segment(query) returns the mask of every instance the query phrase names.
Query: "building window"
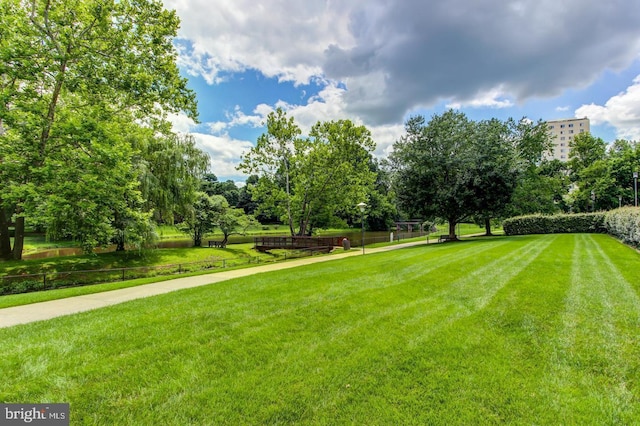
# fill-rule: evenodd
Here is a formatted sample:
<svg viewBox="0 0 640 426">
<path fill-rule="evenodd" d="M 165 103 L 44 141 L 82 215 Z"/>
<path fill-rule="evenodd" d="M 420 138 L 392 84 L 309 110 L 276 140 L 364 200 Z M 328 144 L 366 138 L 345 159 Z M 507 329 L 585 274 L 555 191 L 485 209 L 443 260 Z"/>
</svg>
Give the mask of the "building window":
<svg viewBox="0 0 640 426">
<path fill-rule="evenodd" d="M 573 124 L 569 124 L 568 127 L 573 127 Z"/>
<path fill-rule="evenodd" d="M 565 127 L 565 124 L 561 124 L 560 127 L 563 128 Z"/>
<path fill-rule="evenodd" d="M 564 140 L 565 140 L 565 137 L 562 137 L 559 139 Z"/>
</svg>

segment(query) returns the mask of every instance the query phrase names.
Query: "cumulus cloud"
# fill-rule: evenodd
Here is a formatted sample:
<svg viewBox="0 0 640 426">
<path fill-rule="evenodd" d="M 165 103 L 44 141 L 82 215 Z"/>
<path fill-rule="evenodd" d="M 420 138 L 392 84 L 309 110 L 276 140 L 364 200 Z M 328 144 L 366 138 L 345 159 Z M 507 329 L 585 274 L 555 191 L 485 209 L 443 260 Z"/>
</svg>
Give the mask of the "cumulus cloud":
<svg viewBox="0 0 640 426">
<path fill-rule="evenodd" d="M 229 120 L 225 122 L 209 123 L 210 129 L 216 133 L 226 133 L 234 127 L 249 124 L 254 127 L 259 127 L 266 121 L 268 114 L 278 108 L 284 109 L 288 116 L 293 117 L 303 134 L 308 134 L 316 122 L 335 121 L 347 118 L 346 105 L 343 98 L 345 90 L 334 82 L 326 81 L 325 86 L 317 95 L 313 96 L 304 104 L 292 104 L 281 101 L 276 102 L 273 106 L 265 104 L 258 105 L 250 115 L 246 115 L 239 107 L 235 109 L 234 113 L 228 116 Z M 392 145 L 404 132 L 404 125 L 390 124 L 392 125 L 367 125 L 367 127 L 371 132 L 374 140 L 377 144 L 377 148 L 374 154 L 380 157 L 386 157 L 392 149 Z M 363 121 L 356 116 L 350 119 L 357 125 L 366 125 Z"/>
<path fill-rule="evenodd" d="M 227 113 L 226 115 L 227 121 L 219 121 L 207 124 L 210 131 L 215 134 L 220 134 L 226 132 L 233 127 L 242 126 L 246 126 L 256 128 L 262 126 L 266 118 L 267 114 L 271 111 L 270 107 L 265 108 L 266 105 L 260 104 L 254 111 L 254 115 L 247 115 L 242 111 L 241 107 L 237 105 L 234 109 L 233 113 Z"/>
<path fill-rule="evenodd" d="M 243 181 L 247 177 L 242 173 L 235 169 L 240 162 L 242 154 L 251 148 L 254 145 L 249 141 L 245 141 L 234 139 L 226 135 L 217 136 L 200 133 L 191 133 L 200 149 L 209 154 L 211 159 L 211 169 L 216 175 L 237 181 Z"/>
<path fill-rule="evenodd" d="M 224 73 L 255 69 L 270 77 L 302 84 L 317 76 L 344 83 L 348 90 L 340 94 L 340 102 L 348 116 L 357 116 L 370 125 L 392 124 L 401 121 L 408 111 L 444 101 L 452 105 L 502 108 L 535 97 L 555 96 L 568 88 L 588 85 L 605 69 L 620 69 L 628 65 L 640 52 L 640 2 L 585 2 L 577 0 L 486 0 L 479 2 L 464 0 L 410 0 L 395 2 L 380 0 L 302 1 L 296 0 L 267 0 L 260 2 L 245 0 L 164 0 L 167 7 L 176 9 L 182 20 L 180 64 L 192 74 L 204 76 L 212 85 L 224 78 Z"/>
<path fill-rule="evenodd" d="M 378 145 L 376 156 L 389 155 L 393 143 L 404 133 L 402 122 L 408 113 L 439 104 L 454 108 L 508 108 L 532 98 L 554 97 L 571 88 L 586 87 L 606 70 L 621 70 L 638 58 L 640 47 L 640 2 L 587 2 L 576 0 L 486 0 L 475 2 L 464 0 L 407 0 L 399 2 L 384 0 L 266 0 L 258 2 L 247 0 L 163 0 L 167 8 L 176 10 L 182 21 L 177 44 L 181 69 L 191 75 L 200 76 L 213 85 L 223 83 L 230 74 L 255 69 L 265 76 L 297 84 L 318 83 L 322 90 L 302 104 L 283 102 L 237 107 L 224 120 L 197 127 L 184 116 L 173 117 L 174 128 L 180 131 L 209 132 L 213 135 L 195 133 L 196 140 L 212 155 L 214 172 L 223 176 L 240 176 L 235 169 L 241 154 L 253 145 L 250 141 L 236 140 L 228 135 L 237 127 L 260 127 L 270 112 L 279 106 L 292 116 L 306 134 L 315 122 L 348 118 L 370 129 Z M 637 77 L 627 91 L 611 98 L 605 105 L 584 105 L 576 111 L 576 116 L 589 116 L 593 124 L 606 123 L 616 127 L 619 137 L 640 139 L 640 82 Z M 556 111 L 566 111 L 568 107 L 561 105 Z"/>
<path fill-rule="evenodd" d="M 348 7 L 348 2 L 322 1 L 276 0 L 256 2 L 251 0 L 164 0 L 166 8 L 176 10 L 182 21 L 179 37 L 189 43 L 181 44 L 180 65 L 194 75 L 201 75 L 210 83 L 219 82 L 223 72 L 238 72 L 248 69 L 260 70 L 265 76 L 306 84 L 312 77 L 322 75 L 321 60 L 324 49 L 332 42 L 347 46 L 352 37 L 348 30 L 348 18 L 343 12 L 343 6 Z"/>
<path fill-rule="evenodd" d="M 587 116 L 593 125 L 606 124 L 613 126 L 616 130 L 617 137 L 625 139 L 640 141 L 640 75 L 633 80 L 633 84 L 624 92 L 612 97 L 603 105 L 590 104 L 582 106 L 575 111 L 575 117 L 582 117 Z"/>
<path fill-rule="evenodd" d="M 242 154 L 249 150 L 254 144 L 249 141 L 239 140 L 231 137 L 224 130 L 227 126 L 225 122 L 219 133 L 215 135 L 202 133 L 197 131 L 197 124 L 185 114 L 170 114 L 167 118 L 172 124 L 174 131 L 181 133 L 189 133 L 194 139 L 197 147 L 208 154 L 210 158 L 210 168 L 216 175 L 223 176 L 230 179 L 242 181 L 247 177 L 235 169 L 240 162 Z M 215 128 L 215 123 L 210 123 L 204 126 L 211 128 Z"/>
<path fill-rule="evenodd" d="M 512 101 L 506 98 L 506 95 L 502 87 L 498 87 L 478 94 L 469 99 L 451 103 L 447 105 L 447 108 L 460 109 L 464 107 L 477 108 L 485 107 L 498 109 L 511 107 L 514 105 Z"/>
<path fill-rule="evenodd" d="M 417 105 L 432 104 L 440 100 L 450 100 L 454 103 L 467 104 L 468 100 L 499 87 L 502 92 L 518 101 L 558 94 L 566 88 L 582 86 L 592 81 L 606 68 L 619 68 L 629 64 L 637 55 L 640 45 L 640 28 L 637 24 L 640 13 L 640 4 L 627 3 L 621 8 L 614 3 L 577 1 L 525 0 L 512 2 L 505 7 L 505 1 L 491 0 L 476 2 L 457 0 L 424 3 L 416 0 L 390 3 L 373 13 L 356 10 L 350 12 L 356 45 L 350 48 L 333 45 L 328 50 L 323 68 L 329 77 L 353 82 L 358 89 L 364 89 L 370 84 L 377 84 L 372 96 L 374 108 L 366 108 L 366 89 L 347 93 L 347 104 L 353 112 L 367 115 L 378 122 L 392 122 L 401 119 L 404 113 Z"/>
</svg>

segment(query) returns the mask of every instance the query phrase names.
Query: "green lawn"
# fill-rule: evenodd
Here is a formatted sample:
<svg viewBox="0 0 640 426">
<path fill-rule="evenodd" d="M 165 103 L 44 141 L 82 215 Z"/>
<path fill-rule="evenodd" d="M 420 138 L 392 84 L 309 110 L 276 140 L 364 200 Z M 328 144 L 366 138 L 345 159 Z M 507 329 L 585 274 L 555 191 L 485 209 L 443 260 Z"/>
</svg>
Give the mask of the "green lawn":
<svg viewBox="0 0 640 426">
<path fill-rule="evenodd" d="M 58 257 L 39 259 L 30 259 L 18 261 L 8 261 L 0 262 L 0 275 L 15 275 L 27 273 L 35 273 L 65 271 L 122 268 L 182 264 L 205 261 L 213 259 L 231 259 L 241 257 L 254 257 L 262 254 L 255 251 L 252 243 L 230 245 L 223 249 L 203 247 L 168 248 L 148 250 L 141 254 L 134 251 Z"/>
<path fill-rule="evenodd" d="M 640 424 L 640 254 L 607 236 L 580 234 L 476 239 L 466 242 L 414 247 L 391 252 L 354 257 L 187 290 L 40 323 L 0 330 L 2 384 L 0 398 L 4 402 L 70 402 L 72 424 L 374 424 Z"/>
</svg>

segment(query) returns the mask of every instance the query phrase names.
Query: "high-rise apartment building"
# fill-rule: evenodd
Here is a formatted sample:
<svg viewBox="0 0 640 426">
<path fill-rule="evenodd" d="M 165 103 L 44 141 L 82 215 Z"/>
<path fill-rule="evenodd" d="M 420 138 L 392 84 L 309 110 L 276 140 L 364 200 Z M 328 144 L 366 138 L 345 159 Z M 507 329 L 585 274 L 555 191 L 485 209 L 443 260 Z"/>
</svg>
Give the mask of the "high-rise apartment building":
<svg viewBox="0 0 640 426">
<path fill-rule="evenodd" d="M 544 158 L 551 159 L 557 159 L 561 161 L 568 161 L 570 149 L 569 145 L 572 139 L 578 134 L 586 132 L 590 132 L 590 124 L 589 120 L 586 116 L 585 118 L 579 118 L 555 120 L 551 120 L 547 121 L 548 128 L 553 142 L 553 150 Z"/>
</svg>

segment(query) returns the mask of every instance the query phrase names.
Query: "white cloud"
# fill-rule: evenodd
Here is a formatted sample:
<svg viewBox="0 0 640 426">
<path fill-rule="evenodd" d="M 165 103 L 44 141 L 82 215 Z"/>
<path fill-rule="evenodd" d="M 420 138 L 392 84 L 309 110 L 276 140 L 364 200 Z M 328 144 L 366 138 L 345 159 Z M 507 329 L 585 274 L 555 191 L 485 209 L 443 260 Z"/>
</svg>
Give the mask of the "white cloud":
<svg viewBox="0 0 640 426">
<path fill-rule="evenodd" d="M 584 2 L 577 0 L 516 0 L 507 6 L 500 0 L 473 2 L 466 0 L 447 0 L 390 2 L 386 0 L 262 0 L 163 0 L 166 7 L 176 10 L 182 22 L 179 32 L 179 63 L 183 71 L 195 76 L 201 76 L 210 84 L 222 84 L 229 73 L 256 70 L 265 76 L 300 84 L 319 81 L 322 90 L 304 104 L 296 105 L 280 101 L 273 104 L 243 105 L 229 112 L 225 120 L 206 124 L 212 135 L 196 134 L 214 157 L 214 172 L 221 175 L 238 176 L 234 168 L 242 151 L 251 147 L 251 142 L 234 140 L 227 135 L 234 127 L 261 127 L 269 112 L 280 106 L 307 132 L 315 122 L 348 118 L 369 128 L 378 144 L 376 155 L 386 156 L 405 129 L 400 123 L 410 112 L 445 102 L 453 108 L 508 108 L 532 98 L 548 98 L 564 92 L 569 88 L 584 87 L 601 75 L 604 69 L 622 69 L 638 58 L 640 50 L 640 2 L 627 2 L 624 7 L 612 7 L 610 2 Z M 587 115 L 595 122 L 605 122 L 617 127 L 620 137 L 638 138 L 638 86 L 637 78 L 627 92 L 613 97 L 604 106 L 586 105 L 576 111 L 576 115 Z M 182 117 L 173 120 L 176 130 L 194 132 L 194 124 Z M 556 111 L 566 111 L 568 107 L 559 107 Z"/>
<path fill-rule="evenodd" d="M 471 2 L 467 0 L 390 2 L 386 0 L 263 0 L 164 0 L 166 7 L 175 9 L 182 20 L 180 64 L 190 74 L 203 76 L 211 85 L 223 81 L 227 72 L 239 72 L 249 69 L 260 71 L 263 75 L 300 84 L 317 77 L 343 82 L 349 90 L 341 96 L 343 110 L 351 117 L 359 117 L 368 124 L 395 124 L 414 108 L 430 106 L 449 99 L 453 105 L 504 108 L 531 98 L 555 96 L 572 87 L 583 87 L 596 79 L 604 69 L 622 69 L 636 59 L 640 46 L 640 2 L 627 2 L 624 7 L 613 7 L 610 2 L 585 2 L 577 0 L 518 0 L 506 8 L 502 0 Z M 484 92 L 488 88 L 499 88 L 499 97 L 494 91 Z"/>
<path fill-rule="evenodd" d="M 265 76 L 278 78 L 282 81 L 292 81 L 296 83 L 307 83 L 312 77 L 322 75 L 321 60 L 325 48 L 332 43 L 349 46 L 353 36 L 349 33 L 348 16 L 343 9 L 353 2 L 284 0 L 255 2 L 251 0 L 163 0 L 167 8 L 176 10 L 182 21 L 179 37 L 190 42 L 190 49 L 183 49 L 181 53 L 181 65 L 195 75 L 201 75 L 212 84 L 219 81 L 221 72 L 228 71 L 237 72 L 249 69 L 260 70 Z"/>
<path fill-rule="evenodd" d="M 508 108 L 514 105 L 512 101 L 506 98 L 506 94 L 503 87 L 498 87 L 487 91 L 482 91 L 470 99 L 461 101 L 455 101 L 447 105 L 447 108 L 459 109 L 467 107 L 472 108 L 485 108 L 485 107 L 497 109 Z"/>
<path fill-rule="evenodd" d="M 575 111 L 575 117 L 588 117 L 593 125 L 607 124 L 613 126 L 616 130 L 617 137 L 627 139 L 640 141 L 640 75 L 633 80 L 633 84 L 628 87 L 626 91 L 612 97 L 606 102 L 604 106 L 594 104 L 584 105 Z"/>
<path fill-rule="evenodd" d="M 185 113 L 181 113 L 175 114 L 167 114 L 167 119 L 172 124 L 174 131 L 181 133 L 188 133 L 192 131 L 196 127 L 196 123 L 189 117 Z"/>
<path fill-rule="evenodd" d="M 231 179 L 235 181 L 243 181 L 246 177 L 235 168 L 241 162 L 241 155 L 253 146 L 252 142 L 239 140 L 231 138 L 227 135 L 217 136 L 199 133 L 191 133 L 195 140 L 198 147 L 209 154 L 211 159 L 211 170 L 218 176 L 223 176 L 227 179 Z"/>
<path fill-rule="evenodd" d="M 393 150 L 393 145 L 405 132 L 404 125 L 399 124 L 397 125 L 391 125 L 375 126 L 370 128 L 374 140 L 377 144 L 377 146 L 374 154 L 380 158 L 385 158 L 389 156 Z"/>
<path fill-rule="evenodd" d="M 554 109 L 558 112 L 565 112 L 570 110 L 570 107 L 568 106 L 559 106 Z"/>
<path fill-rule="evenodd" d="M 227 121 L 219 121 L 207 124 L 211 132 L 215 134 L 221 134 L 227 131 L 231 128 L 239 126 L 246 126 L 256 128 L 262 126 L 265 121 L 266 116 L 271 109 L 270 108 L 266 109 L 259 107 L 254 110 L 255 115 L 247 115 L 242 111 L 240 106 L 235 106 L 233 113 L 226 113 Z"/>
<path fill-rule="evenodd" d="M 308 134 L 312 126 L 319 121 L 329 121 L 345 119 L 348 115 L 344 98 L 345 89 L 330 81 L 325 81 L 325 87 L 303 105 L 291 104 L 281 101 L 276 102 L 273 106 L 265 104 L 258 105 L 249 116 L 237 106 L 233 113 L 227 115 L 228 121 L 223 122 L 207 123 L 208 129 L 216 135 L 193 134 L 197 141 L 213 158 L 212 165 L 214 173 L 225 176 L 229 173 L 237 177 L 239 172 L 231 170 L 239 163 L 240 155 L 254 144 L 247 141 L 236 141 L 229 138 L 227 132 L 237 126 L 244 126 L 259 127 L 266 121 L 268 114 L 278 108 L 282 108 L 288 116 L 293 117 L 296 123 L 301 129 L 303 134 Z M 398 140 L 404 132 L 404 125 L 373 125 L 368 127 L 377 146 L 374 154 L 379 157 L 385 157 L 391 152 L 393 143 Z M 351 120 L 358 125 L 363 125 L 363 121 L 356 117 Z"/>
<path fill-rule="evenodd" d="M 310 98 L 305 105 L 289 104 L 280 100 L 273 106 L 262 104 L 255 108 L 252 116 L 246 116 L 236 109 L 236 115 L 244 119 L 238 121 L 235 116 L 227 123 L 230 127 L 241 124 L 245 121 L 252 123 L 264 123 L 269 113 L 277 108 L 282 108 L 289 116 L 294 118 L 296 123 L 301 129 L 303 134 L 308 134 L 314 124 L 320 122 L 341 120 L 351 116 L 352 121 L 357 125 L 365 124 L 361 119 L 352 116 L 346 111 L 347 107 L 344 97 L 346 92 L 344 88 L 339 87 L 335 82 L 325 81 L 325 87 L 316 95 Z M 367 128 L 371 131 L 373 139 L 377 143 L 376 156 L 385 156 L 391 151 L 391 146 L 404 132 L 404 125 L 368 125 Z"/>
</svg>

